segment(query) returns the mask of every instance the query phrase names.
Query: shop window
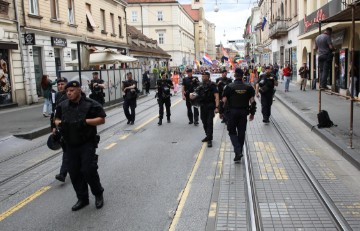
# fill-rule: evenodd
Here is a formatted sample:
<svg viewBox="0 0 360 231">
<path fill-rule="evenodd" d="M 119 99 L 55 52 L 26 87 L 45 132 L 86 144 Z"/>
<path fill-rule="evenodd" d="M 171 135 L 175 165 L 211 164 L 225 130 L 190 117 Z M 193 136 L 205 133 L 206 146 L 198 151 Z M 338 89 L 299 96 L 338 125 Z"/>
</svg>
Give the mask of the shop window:
<svg viewBox="0 0 360 231">
<path fill-rule="evenodd" d="M 4 104 L 8 104 L 12 102 L 11 87 L 11 81 L 8 64 L 8 50 L 6 49 L 0 49 L 0 105 Z"/>
<path fill-rule="evenodd" d="M 35 15 L 39 15 L 38 6 L 38 0 L 29 0 L 29 14 Z"/>
</svg>

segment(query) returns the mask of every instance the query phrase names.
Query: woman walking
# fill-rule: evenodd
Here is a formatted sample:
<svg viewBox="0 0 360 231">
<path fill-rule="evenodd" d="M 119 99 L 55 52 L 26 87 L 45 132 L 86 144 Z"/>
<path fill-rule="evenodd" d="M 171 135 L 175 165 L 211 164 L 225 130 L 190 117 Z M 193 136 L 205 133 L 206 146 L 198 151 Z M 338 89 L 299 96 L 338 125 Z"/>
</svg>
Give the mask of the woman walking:
<svg viewBox="0 0 360 231">
<path fill-rule="evenodd" d="M 50 80 L 48 75 L 43 75 L 42 78 L 41 82 L 41 86 L 43 91 L 44 102 L 43 109 L 43 116 L 46 117 L 50 116 L 51 112 L 52 112 L 51 93 L 52 86 L 56 84 L 56 81 L 53 82 Z"/>
</svg>

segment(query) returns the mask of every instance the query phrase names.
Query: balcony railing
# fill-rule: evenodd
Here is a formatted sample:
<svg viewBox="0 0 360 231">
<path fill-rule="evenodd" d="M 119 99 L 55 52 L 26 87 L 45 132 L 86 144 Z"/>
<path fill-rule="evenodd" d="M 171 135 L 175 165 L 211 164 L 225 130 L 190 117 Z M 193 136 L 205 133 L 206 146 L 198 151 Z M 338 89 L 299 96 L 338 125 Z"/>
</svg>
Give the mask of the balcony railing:
<svg viewBox="0 0 360 231">
<path fill-rule="evenodd" d="M 271 25 L 270 30 L 269 36 L 271 39 L 275 39 L 279 38 L 288 34 L 288 21 L 281 20 L 277 20 Z"/>
</svg>

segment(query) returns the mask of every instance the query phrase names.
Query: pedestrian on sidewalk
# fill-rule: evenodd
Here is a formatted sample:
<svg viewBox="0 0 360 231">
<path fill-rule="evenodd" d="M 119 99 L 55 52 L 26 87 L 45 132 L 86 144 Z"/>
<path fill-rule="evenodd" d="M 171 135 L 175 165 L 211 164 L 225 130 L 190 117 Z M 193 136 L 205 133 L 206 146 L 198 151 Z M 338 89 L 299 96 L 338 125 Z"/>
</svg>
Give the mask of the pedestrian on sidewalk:
<svg viewBox="0 0 360 231">
<path fill-rule="evenodd" d="M 315 40 L 315 50 L 317 50 L 318 58 L 318 63 L 320 71 L 320 88 L 322 89 L 326 89 L 327 87 L 327 81 L 330 71 L 331 65 L 333 58 L 333 53 L 331 52 L 335 51 L 335 47 L 333 45 L 331 40 L 332 28 L 329 27 L 325 29 L 325 30 L 322 34 L 317 36 Z"/>
<path fill-rule="evenodd" d="M 50 119 L 50 123 L 53 135 L 57 136 L 59 131 L 56 127 L 55 122 L 55 110 L 60 104 L 61 103 L 67 99 L 66 90 L 65 92 L 65 87 L 68 82 L 67 78 L 61 77 L 57 80 L 57 85 L 58 91 L 55 95 L 54 102 L 52 102 L 52 113 Z M 68 172 L 68 158 L 66 150 L 66 146 L 64 142 L 60 139 L 60 144 L 63 151 L 62 162 L 60 169 L 60 173 L 55 176 L 56 179 L 64 183 Z"/>
<path fill-rule="evenodd" d="M 56 81 L 52 81 L 50 80 L 48 75 L 43 75 L 42 78 L 41 83 L 41 87 L 43 91 L 44 102 L 43 109 L 43 116 L 45 117 L 49 117 L 51 113 L 52 110 L 51 97 L 52 86 L 56 84 Z"/>
<path fill-rule="evenodd" d="M 309 77 L 309 70 L 307 66 L 307 64 L 308 63 L 304 62 L 302 68 L 301 66 L 299 70 L 299 74 L 301 77 L 300 90 L 301 90 L 305 91 L 307 83 L 307 81 Z"/>
<path fill-rule="evenodd" d="M 358 73 L 358 69 L 356 65 L 354 63 L 354 92 L 355 93 L 351 94 L 352 92 L 352 78 L 351 71 L 352 73 L 351 66 L 352 66 L 350 62 L 349 67 L 349 76 L 350 82 L 349 89 L 350 95 L 352 95 L 352 97 L 356 97 L 357 99 L 359 92 L 359 88 L 358 75 L 359 77 Z"/>
<path fill-rule="evenodd" d="M 261 95 L 261 101 L 263 118 L 263 122 L 267 124 L 271 115 L 271 108 L 273 101 L 274 89 L 278 84 L 276 77 L 271 74 L 271 70 L 270 66 L 266 66 L 266 73 L 260 76 L 260 77 L 256 85 L 256 97 L 260 98 L 259 91 Z"/>
<path fill-rule="evenodd" d="M 285 84 L 285 92 L 289 92 L 289 86 L 291 78 L 292 72 L 292 71 L 288 63 L 287 63 L 283 69 L 283 72 Z"/>
<path fill-rule="evenodd" d="M 255 94 L 255 89 L 248 84 L 242 81 L 243 76 L 243 72 L 240 68 L 236 68 L 235 73 L 235 81 L 227 86 L 224 90 L 222 101 L 228 106 L 229 110 L 228 116 L 229 118 L 227 126 L 227 131 L 228 129 L 230 139 L 234 148 L 235 155 L 234 162 L 240 161 L 243 155 L 243 148 L 247 123 L 247 117 L 250 112 L 249 120 L 253 121 L 256 110 L 256 103 L 254 98 Z M 224 109 L 220 108 L 220 112 Z"/>
<path fill-rule="evenodd" d="M 91 191 L 95 197 L 95 205 L 97 209 L 101 209 L 104 203 L 103 194 L 104 190 L 100 182 L 100 178 L 98 172 L 98 156 L 96 152 L 100 138 L 97 134 L 97 126 L 105 123 L 106 114 L 102 106 L 97 102 L 88 98 L 81 90 L 81 84 L 77 81 L 69 81 L 65 87 L 68 99 L 64 101 L 56 108 L 55 121 L 55 125 L 61 128 L 61 134 L 64 140 L 69 160 L 69 174 L 78 199 L 77 203 L 72 207 L 72 211 L 76 211 L 83 208 L 89 204 L 89 199 L 88 184 L 90 187 Z"/>
<path fill-rule="evenodd" d="M 146 93 L 147 94 L 151 94 L 149 93 L 150 85 L 150 79 L 148 75 L 148 71 L 145 71 L 143 75 L 143 79 L 142 79 L 144 87 L 145 87 Z"/>
<path fill-rule="evenodd" d="M 281 65 L 278 72 L 278 78 L 281 83 L 283 82 L 283 66 Z"/>
</svg>

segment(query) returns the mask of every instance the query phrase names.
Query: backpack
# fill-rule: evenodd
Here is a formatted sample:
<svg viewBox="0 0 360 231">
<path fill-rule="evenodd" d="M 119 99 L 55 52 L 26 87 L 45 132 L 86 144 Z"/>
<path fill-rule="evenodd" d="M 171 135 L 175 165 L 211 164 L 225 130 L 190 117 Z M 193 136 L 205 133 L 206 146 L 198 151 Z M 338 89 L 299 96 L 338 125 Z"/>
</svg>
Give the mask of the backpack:
<svg viewBox="0 0 360 231">
<path fill-rule="evenodd" d="M 322 110 L 317 114 L 318 122 L 318 128 L 328 128 L 334 126 L 336 126 L 330 119 L 328 112 L 326 110 Z"/>
</svg>

